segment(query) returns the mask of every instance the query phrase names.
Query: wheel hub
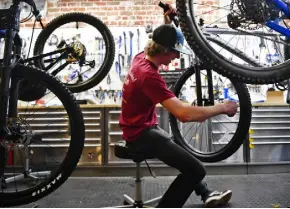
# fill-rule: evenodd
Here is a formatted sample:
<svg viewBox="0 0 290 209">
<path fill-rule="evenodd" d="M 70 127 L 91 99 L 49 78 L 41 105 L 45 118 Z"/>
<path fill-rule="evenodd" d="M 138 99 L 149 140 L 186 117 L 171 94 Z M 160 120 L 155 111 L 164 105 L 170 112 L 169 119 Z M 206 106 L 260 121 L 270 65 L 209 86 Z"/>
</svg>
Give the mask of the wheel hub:
<svg viewBox="0 0 290 209">
<path fill-rule="evenodd" d="M 79 61 L 80 63 L 84 63 L 86 54 L 86 49 L 85 47 L 80 41 L 76 40 L 71 44 L 70 48 L 71 46 L 72 51 L 68 56 L 67 60 L 66 61 L 70 63 L 76 62 Z"/>
<path fill-rule="evenodd" d="M 8 149 L 13 149 L 17 147 L 18 149 L 19 145 L 22 145 L 26 146 L 30 144 L 31 144 L 32 139 L 33 135 L 31 128 L 26 122 L 26 121 L 21 118 L 9 118 L 7 122 L 6 133 L 4 137 L 1 141 L 1 146 Z"/>
</svg>

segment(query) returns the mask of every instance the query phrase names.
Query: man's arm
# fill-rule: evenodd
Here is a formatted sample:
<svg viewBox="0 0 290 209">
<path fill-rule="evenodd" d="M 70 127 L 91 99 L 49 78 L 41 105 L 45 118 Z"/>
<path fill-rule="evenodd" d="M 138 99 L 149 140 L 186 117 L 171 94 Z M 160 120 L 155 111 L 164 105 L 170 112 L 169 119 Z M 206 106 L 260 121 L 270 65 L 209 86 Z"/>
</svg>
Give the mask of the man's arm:
<svg viewBox="0 0 290 209">
<path fill-rule="evenodd" d="M 202 107 L 196 106 L 192 106 L 183 104 L 178 98 L 174 97 L 173 96 L 172 98 L 165 100 L 161 103 L 164 108 L 165 108 L 179 120 L 179 121 L 184 122 L 202 122 L 210 118 L 220 114 L 228 114 L 232 116 L 234 115 L 236 111 L 234 107 L 235 106 L 231 107 L 232 109 L 233 110 L 228 110 L 226 105 L 222 103 L 217 104 L 213 106 Z"/>
</svg>

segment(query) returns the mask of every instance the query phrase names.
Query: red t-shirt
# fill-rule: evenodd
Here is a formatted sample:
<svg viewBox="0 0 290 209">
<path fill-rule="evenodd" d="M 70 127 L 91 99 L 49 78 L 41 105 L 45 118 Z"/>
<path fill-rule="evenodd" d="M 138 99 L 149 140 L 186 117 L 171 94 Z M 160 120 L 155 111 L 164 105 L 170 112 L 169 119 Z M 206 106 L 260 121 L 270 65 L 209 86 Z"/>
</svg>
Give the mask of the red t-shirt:
<svg viewBox="0 0 290 209">
<path fill-rule="evenodd" d="M 145 54 L 142 52 L 135 56 L 133 60 L 130 71 L 124 81 L 122 92 L 122 109 L 119 121 L 120 127 L 123 132 L 123 138 L 127 141 L 134 141 L 141 133 L 144 129 L 154 125 L 158 124 L 156 114 L 156 104 L 170 98 L 175 97 L 174 93 L 168 89 L 165 82 L 159 73 L 158 68 L 149 61 L 145 59 Z"/>
</svg>

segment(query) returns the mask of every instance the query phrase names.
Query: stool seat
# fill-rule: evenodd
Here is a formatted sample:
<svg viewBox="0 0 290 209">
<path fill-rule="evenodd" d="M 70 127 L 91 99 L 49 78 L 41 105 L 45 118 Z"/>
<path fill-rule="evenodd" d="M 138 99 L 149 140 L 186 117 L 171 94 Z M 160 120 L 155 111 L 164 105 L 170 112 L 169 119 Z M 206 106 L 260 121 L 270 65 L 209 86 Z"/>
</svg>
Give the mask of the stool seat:
<svg viewBox="0 0 290 209">
<path fill-rule="evenodd" d="M 158 202 L 159 202 L 162 197 L 162 196 L 143 202 L 142 197 L 142 186 L 141 181 L 142 183 L 141 166 L 141 161 L 145 161 L 151 175 L 155 178 L 156 178 L 156 176 L 149 166 L 146 160 L 149 159 L 154 159 L 154 157 L 152 156 L 148 156 L 143 153 L 137 152 L 131 148 L 127 146 L 127 144 L 125 140 L 124 140 L 117 142 L 114 146 L 114 153 L 116 157 L 124 159 L 130 159 L 134 161 L 136 165 L 135 189 L 135 199 L 134 199 L 129 196 L 125 194 L 124 197 L 124 201 L 122 206 L 114 206 L 117 208 L 142 208 L 149 207 L 150 204 L 154 204 Z"/>
<path fill-rule="evenodd" d="M 147 159 L 151 159 L 155 158 L 151 156 L 147 156 L 142 153 L 138 152 L 135 151 L 131 149 L 127 146 L 125 141 L 120 141 L 116 143 L 114 147 L 114 153 L 116 157 L 123 159 L 130 159 L 134 161 L 135 162 L 141 162 Z"/>
</svg>

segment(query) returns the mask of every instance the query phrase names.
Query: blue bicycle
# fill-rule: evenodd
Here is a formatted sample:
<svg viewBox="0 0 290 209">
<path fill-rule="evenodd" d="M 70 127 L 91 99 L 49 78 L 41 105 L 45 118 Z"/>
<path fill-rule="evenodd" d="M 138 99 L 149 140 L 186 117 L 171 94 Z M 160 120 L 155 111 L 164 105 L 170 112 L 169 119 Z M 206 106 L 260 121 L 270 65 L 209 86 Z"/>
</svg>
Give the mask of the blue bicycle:
<svg viewBox="0 0 290 209">
<path fill-rule="evenodd" d="M 284 54 L 288 54 L 290 33 L 289 23 L 290 15 L 290 1 L 284 0 L 224 0 L 214 1 L 192 0 L 176 0 L 178 18 L 180 22 L 180 26 L 190 47 L 201 60 L 208 64 L 209 68 L 226 77 L 250 84 L 266 84 L 280 82 L 290 78 L 290 64 L 289 57 Z M 259 64 L 247 62 L 240 58 L 235 51 L 240 51 L 247 55 Z M 222 43 L 228 47 L 220 46 L 217 42 Z"/>
</svg>

